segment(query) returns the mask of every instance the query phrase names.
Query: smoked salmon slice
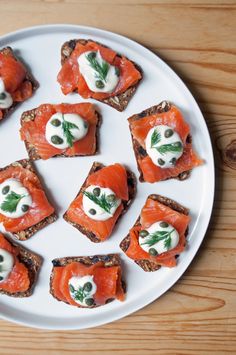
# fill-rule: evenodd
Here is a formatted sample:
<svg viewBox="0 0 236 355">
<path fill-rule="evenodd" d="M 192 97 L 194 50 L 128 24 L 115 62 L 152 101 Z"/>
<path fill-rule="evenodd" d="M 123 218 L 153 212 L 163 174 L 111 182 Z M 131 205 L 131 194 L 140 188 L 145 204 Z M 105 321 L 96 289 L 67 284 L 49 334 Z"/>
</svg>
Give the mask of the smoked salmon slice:
<svg viewBox="0 0 236 355">
<path fill-rule="evenodd" d="M 78 40 L 74 45 L 73 49 L 68 57 L 62 57 L 62 67 L 58 75 L 57 79 L 61 87 L 62 91 L 65 95 L 72 92 L 77 91 L 84 99 L 93 98 L 102 101 L 126 92 L 130 88 L 135 86 L 142 78 L 141 70 L 132 62 L 125 57 L 119 55 L 111 49 L 90 40 Z M 111 65 L 116 66 L 119 71 L 119 81 L 113 92 L 94 92 L 90 90 L 83 76 L 80 72 L 79 64 L 77 60 L 80 55 L 90 51 L 99 51 L 103 59 Z M 127 95 L 127 100 L 129 100 L 130 95 Z M 105 101 L 104 102 L 109 104 L 109 102 Z"/>
<path fill-rule="evenodd" d="M 120 246 L 127 256 L 133 260 L 146 271 L 155 271 L 161 266 L 172 267 L 176 266 L 176 256 L 180 254 L 185 249 L 186 241 L 186 236 L 190 219 L 188 214 L 188 210 L 174 201 L 158 195 L 150 195 L 147 199 L 145 204 L 137 221 L 134 226 L 130 229 L 129 234 L 121 243 Z M 141 230 L 147 230 L 152 224 L 163 221 L 176 229 L 179 235 L 179 240 L 177 246 L 167 251 L 161 253 L 154 256 L 143 249 L 140 245 L 139 239 Z"/>
<path fill-rule="evenodd" d="M 0 107 L 0 121 L 4 116 L 6 111 L 18 102 L 21 102 L 26 100 L 32 96 L 33 92 L 38 86 L 36 82 L 27 70 L 21 61 L 17 59 L 10 47 L 5 47 L 0 52 L 0 79 L 3 80 L 5 91 L 9 93 L 12 97 L 13 103 L 9 108 L 5 109 Z"/>
<path fill-rule="evenodd" d="M 28 160 L 21 160 L 10 165 L 4 168 L 0 169 L 0 185 L 9 179 L 14 179 L 20 182 L 23 187 L 27 189 L 32 199 L 32 203 L 27 212 L 23 216 L 16 218 L 7 217 L 3 214 L 0 213 L 0 222 L 2 222 L 5 230 L 14 234 L 19 239 L 24 240 L 28 238 L 44 226 L 54 221 L 56 217 L 54 209 L 49 202 L 38 178 L 32 166 Z"/>
<path fill-rule="evenodd" d="M 76 278 L 80 279 L 86 277 L 90 277 L 90 279 L 96 286 L 96 291 L 89 297 L 93 297 L 93 302 L 89 307 L 97 307 L 103 305 L 112 300 L 117 299 L 124 302 L 125 294 L 121 273 L 122 273 L 121 269 L 119 256 L 114 254 L 104 256 L 84 257 L 70 257 L 52 260 L 54 265 L 51 276 L 50 289 L 51 294 L 58 300 L 79 307 L 84 307 L 88 308 L 87 304 L 78 303 L 71 292 L 70 281 L 72 278 Z M 83 286 L 80 291 L 83 293 Z M 80 292 L 80 296 L 84 296 Z"/>
<path fill-rule="evenodd" d="M 118 219 L 127 206 L 127 202 L 133 198 L 134 190 L 131 194 L 131 189 L 128 185 L 128 180 L 134 181 L 133 175 L 129 180 L 127 174 L 127 170 L 120 164 L 116 164 L 104 167 L 103 165 L 96 163 L 95 162 L 89 174 L 78 195 L 70 205 L 64 216 L 65 220 L 69 222 L 92 240 L 92 241 L 97 242 L 106 240 L 111 234 Z M 87 214 L 85 212 L 83 204 L 84 191 L 91 186 L 96 186 L 100 189 L 104 188 L 108 188 L 115 194 L 116 198 L 121 200 L 121 202 L 115 211 L 113 215 L 111 215 L 105 220 L 95 220 Z"/>
<path fill-rule="evenodd" d="M 29 156 L 32 160 L 43 159 L 45 160 L 55 156 L 63 156 L 67 157 L 91 155 L 95 154 L 97 150 L 97 132 L 100 121 L 100 117 L 94 106 L 89 103 L 80 103 L 78 104 L 60 104 L 56 105 L 48 104 L 41 104 L 38 108 L 23 113 L 21 120 L 21 127 L 20 132 L 21 138 L 25 143 Z M 46 126 L 50 118 L 56 113 L 69 114 L 78 114 L 88 125 L 88 132 L 82 139 L 73 142 L 73 146 L 62 149 L 57 148 L 50 144 L 49 143 L 46 138 Z"/>
<path fill-rule="evenodd" d="M 171 178 L 178 178 L 182 180 L 188 177 L 189 171 L 198 166 L 203 164 L 203 160 L 198 157 L 192 146 L 190 132 L 190 128 L 179 109 L 166 101 L 156 106 L 154 106 L 146 110 L 139 114 L 131 116 L 128 120 L 129 122 L 137 164 L 140 171 L 140 181 L 152 183 Z M 174 166 L 166 168 L 163 168 L 153 163 L 153 161 L 146 151 L 146 139 L 150 130 L 161 125 L 168 126 L 178 134 L 183 144 L 183 152 L 180 158 L 176 162 Z"/>
</svg>

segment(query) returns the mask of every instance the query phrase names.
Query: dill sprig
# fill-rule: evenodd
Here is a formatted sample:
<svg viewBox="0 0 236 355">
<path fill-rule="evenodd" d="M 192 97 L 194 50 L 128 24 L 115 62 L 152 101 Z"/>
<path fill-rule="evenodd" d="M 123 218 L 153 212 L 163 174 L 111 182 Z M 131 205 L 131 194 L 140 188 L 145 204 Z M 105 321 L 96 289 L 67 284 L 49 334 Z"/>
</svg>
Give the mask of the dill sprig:
<svg viewBox="0 0 236 355">
<path fill-rule="evenodd" d="M 161 136 L 160 131 L 159 133 L 157 129 L 156 128 L 152 134 L 151 139 L 151 148 L 152 148 L 161 141 Z"/>
<path fill-rule="evenodd" d="M 96 58 L 96 53 L 94 52 L 92 52 L 87 55 L 86 54 L 86 59 L 87 59 L 90 65 L 97 73 L 97 78 L 105 82 L 106 82 L 106 79 L 109 69 L 110 66 L 109 65 L 106 61 L 102 61 L 102 64 L 99 63 Z"/>
<path fill-rule="evenodd" d="M 165 144 L 158 147 L 155 147 L 160 154 L 163 155 L 169 152 L 181 152 L 181 151 L 183 148 L 181 143 L 179 142 L 173 142 L 175 143 Z"/>
<path fill-rule="evenodd" d="M 145 239 L 145 242 L 141 244 L 143 245 L 147 245 L 150 247 L 151 247 L 157 243 L 162 240 L 164 240 L 164 247 L 168 250 L 171 246 L 171 235 L 174 230 L 173 228 L 171 231 L 158 231 L 154 233 L 148 235 Z"/>
<path fill-rule="evenodd" d="M 102 209 L 108 213 L 111 213 L 111 208 L 115 206 L 117 202 L 117 201 L 112 202 L 108 202 L 105 194 L 103 194 L 100 196 L 96 196 L 92 193 L 87 191 L 83 191 L 83 194 L 96 204 L 102 208 Z"/>
<path fill-rule="evenodd" d="M 16 193 L 13 191 L 11 191 L 6 197 L 4 201 L 3 201 L 1 205 L 1 209 L 6 212 L 12 213 L 16 211 L 18 204 L 25 195 L 20 195 Z"/>
<path fill-rule="evenodd" d="M 71 132 L 71 129 L 79 129 L 79 127 L 73 123 L 70 122 L 65 120 L 64 117 L 64 115 L 62 115 L 62 120 L 63 118 L 62 125 L 63 133 L 66 138 L 67 142 L 70 147 L 72 147 L 73 143 L 74 137 Z"/>
</svg>

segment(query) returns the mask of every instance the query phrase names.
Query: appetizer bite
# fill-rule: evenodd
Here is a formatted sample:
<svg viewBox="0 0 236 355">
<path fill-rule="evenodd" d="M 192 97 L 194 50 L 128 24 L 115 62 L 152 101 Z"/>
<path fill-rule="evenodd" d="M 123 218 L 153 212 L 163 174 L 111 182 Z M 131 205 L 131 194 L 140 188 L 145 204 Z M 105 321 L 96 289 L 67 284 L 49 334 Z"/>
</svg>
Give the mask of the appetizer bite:
<svg viewBox="0 0 236 355">
<path fill-rule="evenodd" d="M 37 108 L 23 113 L 21 119 L 21 127 L 20 132 L 21 138 L 24 142 L 29 156 L 31 160 L 44 159 L 61 156 L 66 157 L 92 155 L 96 154 L 98 148 L 97 139 L 100 122 L 100 115 L 91 103 L 81 103 L 77 104 L 57 104 L 59 105 L 45 104 L 41 105 Z"/>
<path fill-rule="evenodd" d="M 172 178 L 176 178 L 183 181 L 189 177 L 191 169 L 202 164 L 203 162 L 194 151 L 191 142 L 190 128 L 179 109 L 166 100 L 157 105 L 152 107 L 132 116 L 128 119 L 137 163 L 140 174 L 139 180 L 151 183 Z"/>
<path fill-rule="evenodd" d="M 55 259 L 52 261 L 53 265 L 50 281 L 50 292 L 54 298 L 58 300 L 74 306 L 85 308 L 93 308 L 98 307 L 110 302 L 115 299 L 120 301 L 124 301 L 125 295 L 125 285 L 122 279 L 121 262 L 118 254 L 111 254 L 107 255 L 102 255 L 78 257 L 67 257 Z"/>
<path fill-rule="evenodd" d="M 172 267 L 176 266 L 176 257 L 185 249 L 186 239 L 190 218 L 188 215 L 189 211 L 187 209 L 171 199 L 158 195 L 153 194 L 148 197 L 139 217 L 134 226 L 130 229 L 129 233 L 123 240 L 120 245 L 121 248 L 128 257 L 132 259 L 146 272 L 154 271 L 158 270 L 161 266 Z"/>
<path fill-rule="evenodd" d="M 105 240 L 110 236 L 117 221 L 127 209 L 134 197 L 136 190 L 136 183 L 134 174 L 120 164 L 116 164 L 105 167 L 103 164 L 98 163 L 94 163 L 87 178 L 81 188 L 78 194 L 64 215 L 64 219 L 84 234 L 93 242 L 100 242 Z"/>
<path fill-rule="evenodd" d="M 0 120 L 6 117 L 9 112 L 19 103 L 24 101 L 31 97 L 33 93 L 37 88 L 38 84 L 35 80 L 31 74 L 26 68 L 22 62 L 17 58 L 13 51 L 10 47 L 6 47 L 0 50 Z"/>
<path fill-rule="evenodd" d="M 0 223 L 2 222 L 4 227 L 7 232 L 11 232 L 16 238 L 23 241 L 29 238 L 39 230 L 53 222 L 57 219 L 54 209 L 49 202 L 37 175 L 30 161 L 25 159 L 15 162 L 4 168 L 0 168 Z"/>
<path fill-rule="evenodd" d="M 78 39 L 69 41 L 63 44 L 61 51 L 61 61 L 62 67 L 58 75 L 58 81 L 61 86 L 62 92 L 66 95 L 73 92 L 78 92 L 84 99 L 92 98 L 102 102 L 111 106 L 119 111 L 123 111 L 127 106 L 132 96 L 133 96 L 142 77 L 142 71 L 139 66 L 125 57 L 118 54 L 110 48 L 91 40 Z"/>
<path fill-rule="evenodd" d="M 0 232 L 0 293 L 15 297 L 28 297 L 32 294 L 42 262 L 41 257 L 34 253 L 14 243 L 5 237 Z"/>
</svg>

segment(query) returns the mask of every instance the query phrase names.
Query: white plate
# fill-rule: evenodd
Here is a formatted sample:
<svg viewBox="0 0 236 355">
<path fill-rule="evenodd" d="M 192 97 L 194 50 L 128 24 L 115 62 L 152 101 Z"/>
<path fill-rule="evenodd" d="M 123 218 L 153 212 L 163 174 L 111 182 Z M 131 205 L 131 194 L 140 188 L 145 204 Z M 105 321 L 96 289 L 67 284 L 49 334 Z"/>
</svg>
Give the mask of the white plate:
<svg viewBox="0 0 236 355">
<path fill-rule="evenodd" d="M 101 128 L 101 153 L 95 157 L 61 158 L 35 162 L 37 170 L 47 186 L 48 191 L 59 215 L 58 221 L 39 232 L 29 240 L 21 244 L 44 256 L 44 262 L 34 294 L 30 298 L 16 299 L 1 295 L 0 312 L 2 318 L 33 327 L 53 329 L 81 329 L 101 325 L 131 314 L 158 298 L 176 282 L 190 264 L 202 241 L 208 225 L 212 208 L 214 192 L 214 167 L 211 143 L 204 119 L 192 95 L 177 75 L 159 58 L 147 49 L 135 42 L 116 34 L 93 28 L 71 25 L 51 25 L 26 29 L 1 37 L 0 47 L 8 45 L 17 50 L 31 67 L 33 73 L 39 82 L 40 87 L 33 98 L 24 103 L 0 125 L 0 165 L 4 166 L 16 160 L 28 157 L 24 145 L 19 138 L 20 116 L 23 111 L 37 107 L 40 103 L 81 102 L 85 101 L 79 96 L 74 94 L 64 97 L 56 80 L 60 65 L 60 47 L 65 41 L 75 38 L 89 38 L 102 43 L 127 56 L 142 66 L 144 73 L 144 79 L 124 113 L 120 113 L 104 104 L 97 104 L 103 116 L 103 122 Z M 107 164 L 118 162 L 126 164 L 138 175 L 127 121 L 128 117 L 164 100 L 170 100 L 180 108 L 191 128 L 195 148 L 201 157 L 205 159 L 205 164 L 193 170 L 190 178 L 183 182 L 171 180 L 154 184 L 139 183 L 137 196 L 129 211 L 120 221 L 110 239 L 104 243 L 94 244 L 62 219 L 62 215 L 78 191 L 94 160 Z M 190 209 L 192 221 L 190 226 L 188 247 L 179 257 L 177 267 L 172 269 L 163 268 L 153 273 L 146 273 L 120 251 L 119 244 L 135 221 L 147 197 L 150 193 L 157 193 L 174 199 Z M 123 303 L 116 301 L 96 309 L 78 309 L 55 300 L 49 293 L 49 277 L 51 269 L 51 260 L 56 257 L 75 255 L 89 255 L 110 253 L 121 252 L 124 265 L 124 274 L 127 284 L 127 299 Z"/>
</svg>

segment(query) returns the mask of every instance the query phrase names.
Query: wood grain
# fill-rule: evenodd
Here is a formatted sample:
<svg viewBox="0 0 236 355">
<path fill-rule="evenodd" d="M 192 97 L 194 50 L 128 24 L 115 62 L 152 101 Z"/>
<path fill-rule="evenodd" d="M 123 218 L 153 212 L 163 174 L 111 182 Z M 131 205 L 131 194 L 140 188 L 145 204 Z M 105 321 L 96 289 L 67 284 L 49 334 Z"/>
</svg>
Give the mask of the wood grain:
<svg viewBox="0 0 236 355">
<path fill-rule="evenodd" d="M 51 332 L 31 329 L 12 324 L 5 321 L 0 321 L 0 354 L 66 354 L 72 353 L 141 355 L 148 354 L 219 354 L 236 353 L 236 285 L 235 281 L 236 257 L 236 124 L 235 116 L 236 100 L 236 1 L 158 0 L 119 0 L 115 1 L 37 0 L 30 1 L 0 0 L 0 11 L 1 15 L 0 34 L 33 25 L 52 23 L 70 23 L 94 26 L 120 33 L 136 40 L 160 55 L 183 79 L 195 96 L 204 114 L 212 139 L 215 153 L 217 182 L 215 203 L 213 216 L 204 243 L 188 270 L 177 284 L 157 301 L 140 311 L 124 319 L 102 327 L 81 331 Z"/>
</svg>

